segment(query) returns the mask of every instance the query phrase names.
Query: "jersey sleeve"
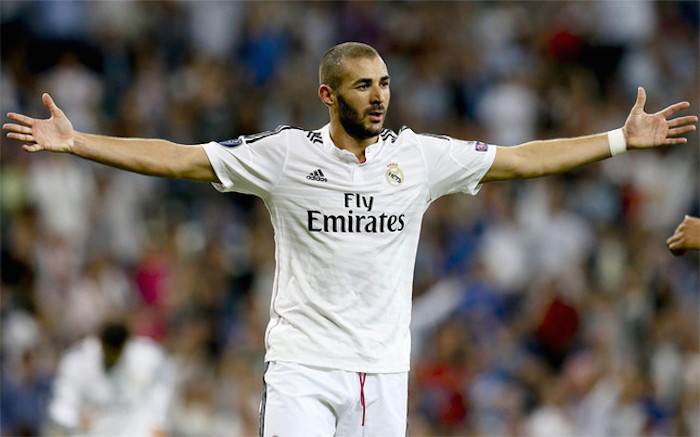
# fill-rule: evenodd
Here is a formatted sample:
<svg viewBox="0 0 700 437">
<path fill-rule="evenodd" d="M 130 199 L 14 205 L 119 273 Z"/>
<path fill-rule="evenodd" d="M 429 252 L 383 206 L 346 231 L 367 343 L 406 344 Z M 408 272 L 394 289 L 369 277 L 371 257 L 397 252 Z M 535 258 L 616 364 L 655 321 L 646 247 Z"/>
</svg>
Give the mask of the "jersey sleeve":
<svg viewBox="0 0 700 437">
<path fill-rule="evenodd" d="M 427 169 L 429 189 L 433 200 L 447 194 L 459 192 L 473 195 L 477 194 L 481 187 L 480 181 L 490 168 L 495 158 L 496 146 L 477 141 L 465 141 L 446 136 L 419 134 L 418 138 L 421 145 Z"/>
<path fill-rule="evenodd" d="M 81 358 L 73 353 L 64 356 L 59 363 L 54 380 L 53 393 L 52 397 L 48 406 L 48 415 L 52 422 L 62 427 L 69 429 L 74 429 L 80 426 L 80 417 L 82 405 L 81 382 Z"/>
<path fill-rule="evenodd" d="M 213 184 L 218 191 L 225 192 L 231 191 L 256 195 L 265 198 L 271 191 L 281 174 L 285 163 L 287 146 L 286 134 L 278 131 L 260 134 L 255 136 L 242 136 L 235 139 L 222 142 L 212 142 L 202 145 L 220 182 Z"/>
<path fill-rule="evenodd" d="M 147 413 L 148 420 L 153 430 L 166 430 L 171 417 L 177 383 L 177 370 L 175 364 L 164 350 L 150 339 L 140 338 L 135 338 L 131 341 L 129 353 L 129 366 L 133 369 L 132 373 L 138 375 L 144 388 L 142 403 L 142 410 Z"/>
</svg>

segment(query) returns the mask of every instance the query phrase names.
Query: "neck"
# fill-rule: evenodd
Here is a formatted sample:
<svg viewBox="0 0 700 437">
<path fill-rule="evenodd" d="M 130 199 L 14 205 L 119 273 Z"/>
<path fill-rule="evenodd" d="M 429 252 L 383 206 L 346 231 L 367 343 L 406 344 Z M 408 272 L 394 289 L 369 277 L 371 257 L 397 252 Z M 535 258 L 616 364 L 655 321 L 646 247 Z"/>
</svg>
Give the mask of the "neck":
<svg viewBox="0 0 700 437">
<path fill-rule="evenodd" d="M 365 139 L 358 139 L 348 134 L 341 124 L 338 120 L 331 120 L 329 131 L 331 139 L 336 147 L 349 151 L 355 155 L 361 163 L 366 162 L 365 149 L 378 141 L 378 135 L 376 136 Z"/>
</svg>

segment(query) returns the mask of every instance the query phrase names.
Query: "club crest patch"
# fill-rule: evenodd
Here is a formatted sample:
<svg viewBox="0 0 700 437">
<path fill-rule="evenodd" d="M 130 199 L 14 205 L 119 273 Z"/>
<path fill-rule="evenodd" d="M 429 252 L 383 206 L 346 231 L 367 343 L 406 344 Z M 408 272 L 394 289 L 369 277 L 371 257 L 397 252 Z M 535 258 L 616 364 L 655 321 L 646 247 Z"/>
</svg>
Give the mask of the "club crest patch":
<svg viewBox="0 0 700 437">
<path fill-rule="evenodd" d="M 476 141 L 475 144 L 475 150 L 478 151 L 483 152 L 488 150 L 488 144 L 484 143 L 480 141 Z"/>
<path fill-rule="evenodd" d="M 397 186 L 401 184 L 404 180 L 404 175 L 401 169 L 399 168 L 397 163 L 390 163 L 387 165 L 388 169 L 386 173 L 386 179 L 391 185 Z"/>
<path fill-rule="evenodd" d="M 242 144 L 242 139 L 240 138 L 235 138 L 237 139 L 233 139 L 221 142 L 219 144 L 226 147 L 234 147 L 238 146 Z"/>
</svg>

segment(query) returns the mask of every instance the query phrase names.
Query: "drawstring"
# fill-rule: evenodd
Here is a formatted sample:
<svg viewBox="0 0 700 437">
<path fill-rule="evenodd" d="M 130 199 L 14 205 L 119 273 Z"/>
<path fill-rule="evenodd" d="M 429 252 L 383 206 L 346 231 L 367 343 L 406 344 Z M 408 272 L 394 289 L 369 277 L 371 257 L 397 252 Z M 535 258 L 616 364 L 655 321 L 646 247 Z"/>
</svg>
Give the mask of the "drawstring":
<svg viewBox="0 0 700 437">
<path fill-rule="evenodd" d="M 362 424 L 363 428 L 365 425 L 365 409 L 366 411 L 364 392 L 364 386 L 366 377 L 366 373 L 358 373 L 360 381 L 361 390 L 360 397 L 361 404 L 363 409 Z"/>
</svg>

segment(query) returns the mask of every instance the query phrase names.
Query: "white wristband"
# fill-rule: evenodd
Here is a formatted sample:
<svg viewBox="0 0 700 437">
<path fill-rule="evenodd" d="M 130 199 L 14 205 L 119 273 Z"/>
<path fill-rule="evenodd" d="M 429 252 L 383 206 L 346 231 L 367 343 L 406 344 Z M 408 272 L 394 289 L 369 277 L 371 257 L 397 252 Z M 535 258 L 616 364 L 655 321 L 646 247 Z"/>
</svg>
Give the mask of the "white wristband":
<svg viewBox="0 0 700 437">
<path fill-rule="evenodd" d="M 611 155 L 614 156 L 618 155 L 627 151 L 627 147 L 626 142 L 622 128 L 620 128 L 608 132 L 608 138 Z"/>
</svg>

